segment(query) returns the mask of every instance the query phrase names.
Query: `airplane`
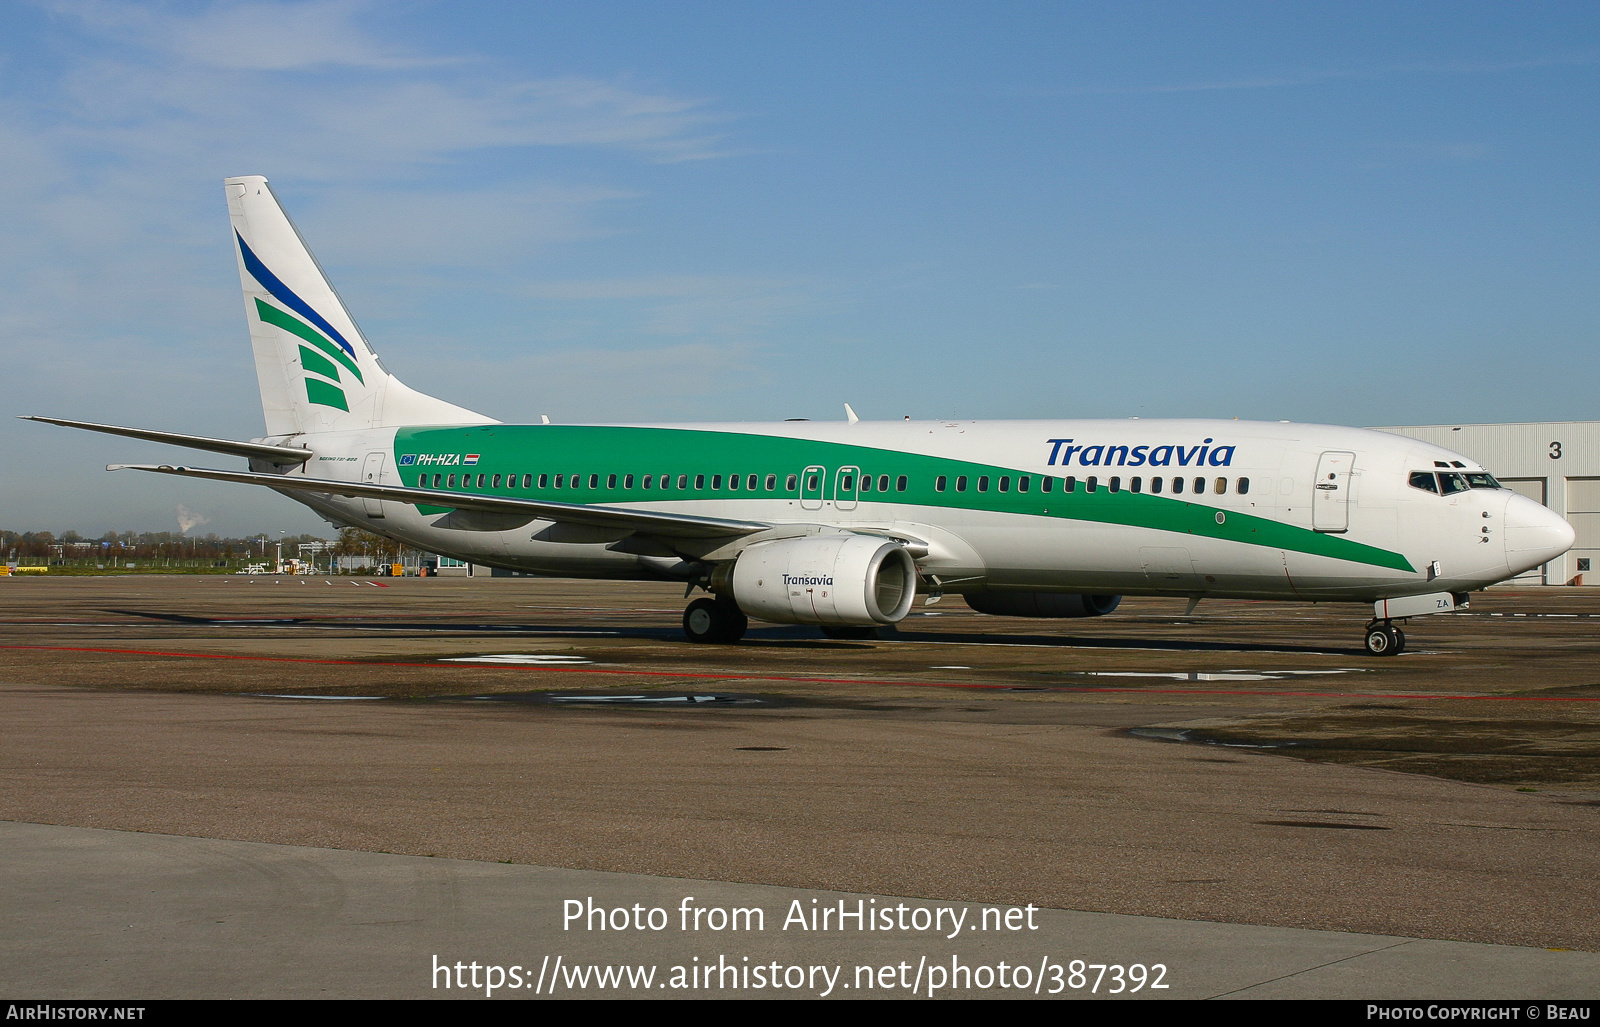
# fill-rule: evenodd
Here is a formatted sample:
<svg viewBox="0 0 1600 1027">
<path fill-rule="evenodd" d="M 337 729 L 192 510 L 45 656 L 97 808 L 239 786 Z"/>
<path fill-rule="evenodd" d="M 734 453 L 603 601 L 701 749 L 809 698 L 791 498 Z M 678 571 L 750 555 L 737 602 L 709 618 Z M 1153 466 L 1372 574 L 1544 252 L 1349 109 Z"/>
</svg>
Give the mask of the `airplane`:
<svg viewBox="0 0 1600 1027">
<path fill-rule="evenodd" d="M 29 419 L 245 458 L 245 472 L 179 464 L 107 466 L 266 487 L 304 504 L 334 524 L 355 526 L 455 560 L 552 576 L 683 582 L 688 599 L 682 628 L 694 643 L 734 643 L 750 620 L 815 626 L 832 638 L 868 638 L 906 617 L 919 593 L 927 604 L 954 593 L 983 614 L 1051 618 L 1099 617 L 1114 612 L 1124 595 L 1209 598 L 1372 604 L 1364 648 L 1375 656 L 1394 656 L 1406 647 L 1399 621 L 1465 608 L 1469 593 L 1538 567 L 1572 547 L 1575 531 L 1560 515 L 1502 486 L 1480 463 L 1440 447 L 1376 431 L 1316 424 L 1186 419 L 862 421 L 846 403 L 844 421 L 698 424 L 508 424 L 409 388 L 383 365 L 262 176 L 224 180 L 266 427 L 265 436 L 246 442 L 47 417 Z"/>
</svg>

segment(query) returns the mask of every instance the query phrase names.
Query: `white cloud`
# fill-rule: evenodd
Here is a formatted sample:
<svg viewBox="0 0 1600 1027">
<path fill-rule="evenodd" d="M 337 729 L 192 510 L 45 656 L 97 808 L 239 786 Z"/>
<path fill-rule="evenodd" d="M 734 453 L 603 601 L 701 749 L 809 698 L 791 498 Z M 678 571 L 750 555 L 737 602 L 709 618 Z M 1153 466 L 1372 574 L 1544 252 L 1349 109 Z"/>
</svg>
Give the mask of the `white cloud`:
<svg viewBox="0 0 1600 1027">
<path fill-rule="evenodd" d="M 440 58 L 424 58 L 376 40 L 355 24 L 357 17 L 371 9 L 372 4 L 355 0 L 324 0 L 302 3 L 220 3 L 191 16 L 150 6 L 92 0 L 88 2 L 55 2 L 45 5 L 55 15 L 75 21 L 92 34 L 138 40 L 146 48 L 206 66 L 256 70 L 285 70 L 332 66 L 364 68 L 407 68 L 442 63 Z"/>
<path fill-rule="evenodd" d="M 494 359 L 452 357 L 448 362 L 448 374 L 429 378 L 444 391 L 454 382 L 469 383 L 473 395 L 448 397 L 491 415 L 511 421 L 532 422 L 541 412 L 566 423 L 696 419 L 712 420 L 707 412 L 726 408 L 726 397 L 765 390 L 770 384 L 770 373 L 762 346 L 742 340 L 719 343 L 699 341 L 657 348 L 610 351 L 586 348 L 530 353 Z M 416 385 L 427 384 L 421 379 L 411 380 L 404 369 L 396 369 L 400 377 Z"/>
<path fill-rule="evenodd" d="M 323 259 L 351 268 L 355 291 L 385 293 L 369 312 L 420 336 L 451 331 L 458 317 L 429 317 L 461 303 L 461 282 L 504 295 L 544 248 L 617 233 L 608 211 L 639 195 L 568 159 L 560 180 L 516 169 L 541 166 L 521 155 L 544 148 L 591 152 L 647 164 L 723 157 L 717 126 L 727 119 L 705 100 L 602 76 L 553 75 L 386 38 L 382 8 L 357 0 L 287 3 L 137 4 L 47 2 L 55 32 L 28 42 L 36 71 L 7 78 L 0 99 L 0 353 L 38 411 L 245 438 L 261 430 L 220 184 L 229 175 L 266 174 L 288 199 Z M 559 352 L 510 358 L 485 355 L 469 380 L 491 386 L 457 401 L 519 409 L 527 403 L 526 379 L 556 382 L 561 408 L 621 410 L 643 396 L 661 413 L 758 372 L 757 344 L 739 333 L 782 303 L 729 287 L 644 304 L 602 353 Z M 40 485 L 27 493 L 0 493 L 0 521 L 103 504 L 110 494 L 153 527 L 171 523 L 173 492 L 124 481 L 109 494 L 100 474 L 55 474 L 73 442 L 0 419 L 0 445 L 13 454 L 8 472 Z M 525 298 L 472 312 L 474 332 L 502 338 L 523 328 L 500 320 Z M 206 494 L 203 507 L 222 531 L 235 529 L 241 510 Z M 407 378 L 426 389 L 433 361 L 424 358 Z M 617 374 L 620 349 L 629 374 Z"/>
</svg>

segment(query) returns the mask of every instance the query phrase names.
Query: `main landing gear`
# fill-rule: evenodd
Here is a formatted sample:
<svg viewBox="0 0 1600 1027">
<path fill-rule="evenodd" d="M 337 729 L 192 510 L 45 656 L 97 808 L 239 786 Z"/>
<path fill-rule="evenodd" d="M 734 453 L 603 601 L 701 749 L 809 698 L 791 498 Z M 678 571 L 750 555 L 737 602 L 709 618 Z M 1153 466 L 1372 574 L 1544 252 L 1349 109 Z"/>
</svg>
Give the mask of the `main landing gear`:
<svg viewBox="0 0 1600 1027">
<path fill-rule="evenodd" d="M 1388 620 L 1375 620 L 1366 625 L 1365 644 L 1368 653 L 1375 656 L 1393 656 L 1404 652 L 1406 641 L 1403 631 Z"/>
<path fill-rule="evenodd" d="M 683 628 L 690 641 L 700 643 L 733 643 L 742 638 L 748 627 L 748 618 L 733 601 L 720 598 L 702 597 L 689 604 L 683 615 Z"/>
</svg>

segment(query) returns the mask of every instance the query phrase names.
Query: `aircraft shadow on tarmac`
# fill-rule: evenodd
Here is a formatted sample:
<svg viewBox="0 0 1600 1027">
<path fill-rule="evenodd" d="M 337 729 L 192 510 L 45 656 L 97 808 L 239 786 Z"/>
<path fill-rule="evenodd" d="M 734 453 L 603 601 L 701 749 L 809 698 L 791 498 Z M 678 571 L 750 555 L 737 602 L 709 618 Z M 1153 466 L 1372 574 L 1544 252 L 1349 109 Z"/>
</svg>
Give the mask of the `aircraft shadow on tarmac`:
<svg viewBox="0 0 1600 1027">
<path fill-rule="evenodd" d="M 630 625 L 580 626 L 557 623 L 492 624 L 461 624 L 425 620 L 407 621 L 296 617 L 286 618 L 221 618 L 139 610 L 102 608 L 101 612 L 197 627 L 339 630 L 424 634 L 435 637 L 457 635 L 468 637 L 569 636 L 684 641 L 680 629 Z M 1207 653 L 1273 653 L 1306 655 L 1365 656 L 1363 649 L 1247 641 L 1192 640 L 1150 637 L 1097 637 L 939 631 L 904 632 L 890 629 L 880 641 L 894 644 L 924 642 L 928 643 L 1103 650 L 1136 649 L 1160 651 Z M 748 648 L 871 649 L 873 642 L 819 638 L 812 627 L 775 625 L 768 627 L 753 627 L 737 645 Z M 710 652 L 720 647 L 705 646 Z"/>
</svg>

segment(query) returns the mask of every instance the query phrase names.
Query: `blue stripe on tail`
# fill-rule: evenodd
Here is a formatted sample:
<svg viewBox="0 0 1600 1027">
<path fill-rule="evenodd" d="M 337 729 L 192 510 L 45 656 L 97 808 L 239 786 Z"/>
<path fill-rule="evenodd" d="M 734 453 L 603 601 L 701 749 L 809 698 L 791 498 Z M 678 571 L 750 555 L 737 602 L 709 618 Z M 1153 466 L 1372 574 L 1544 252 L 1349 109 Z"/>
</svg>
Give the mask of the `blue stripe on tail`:
<svg viewBox="0 0 1600 1027">
<path fill-rule="evenodd" d="M 356 355 L 352 345 L 317 312 L 289 288 L 260 261 L 236 230 L 236 235 L 246 269 L 270 294 L 309 320 L 324 331 L 353 357 Z"/>
</svg>

